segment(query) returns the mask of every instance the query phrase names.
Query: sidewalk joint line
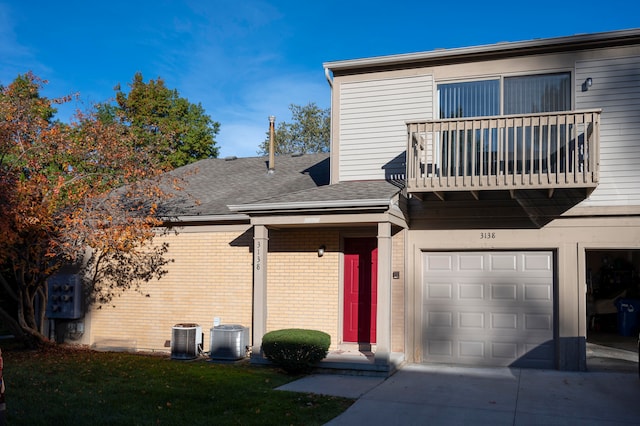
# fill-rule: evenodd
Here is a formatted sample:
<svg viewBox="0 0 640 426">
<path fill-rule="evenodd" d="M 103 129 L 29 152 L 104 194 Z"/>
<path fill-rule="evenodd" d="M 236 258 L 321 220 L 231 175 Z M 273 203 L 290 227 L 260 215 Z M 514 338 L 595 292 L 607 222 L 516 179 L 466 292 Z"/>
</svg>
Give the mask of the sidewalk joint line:
<svg viewBox="0 0 640 426">
<path fill-rule="evenodd" d="M 516 425 L 516 421 L 518 410 L 519 399 L 519 395 L 521 387 L 522 373 L 522 369 L 518 369 L 517 382 L 517 387 L 516 394 L 514 411 L 513 416 L 513 420 L 512 425 L 514 426 Z"/>
</svg>

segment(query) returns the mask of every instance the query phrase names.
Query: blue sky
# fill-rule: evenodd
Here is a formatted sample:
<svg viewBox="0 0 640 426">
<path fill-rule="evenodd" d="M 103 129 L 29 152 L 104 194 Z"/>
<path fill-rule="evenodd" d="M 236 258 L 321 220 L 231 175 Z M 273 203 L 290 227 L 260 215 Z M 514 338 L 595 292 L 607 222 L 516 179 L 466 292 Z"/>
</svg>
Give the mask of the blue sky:
<svg viewBox="0 0 640 426">
<path fill-rule="evenodd" d="M 222 125 L 217 139 L 221 156 L 254 156 L 268 129 L 268 115 L 275 115 L 278 121 L 290 121 L 289 105 L 313 102 L 324 108 L 329 106 L 330 92 L 322 66 L 323 62 L 431 50 L 634 28 L 640 27 L 640 7 L 635 0 L 506 2 L 386 1 L 225 0 L 83 1 L 0 0 L 0 84 L 7 84 L 20 74 L 30 71 L 49 82 L 43 94 L 52 98 L 78 92 L 80 99 L 60 108 L 58 118 L 66 121 L 73 110 L 111 99 L 118 82 L 125 89 L 137 71 L 142 72 L 145 80 L 163 78 L 167 86 L 192 102 L 201 104 L 209 116 Z"/>
</svg>

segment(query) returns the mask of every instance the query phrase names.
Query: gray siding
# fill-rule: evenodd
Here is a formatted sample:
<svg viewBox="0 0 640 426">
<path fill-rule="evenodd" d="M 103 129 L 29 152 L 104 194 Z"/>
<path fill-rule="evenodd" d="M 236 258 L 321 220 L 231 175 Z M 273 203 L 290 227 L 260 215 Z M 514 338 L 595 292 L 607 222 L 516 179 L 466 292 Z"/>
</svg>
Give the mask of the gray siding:
<svg viewBox="0 0 640 426">
<path fill-rule="evenodd" d="M 576 62 L 576 109 L 602 108 L 601 125 L 600 182 L 598 187 L 589 198 L 582 203 L 583 206 L 617 206 L 640 205 L 640 132 L 640 56 L 622 58 L 581 61 Z M 587 91 L 582 91 L 582 83 L 589 77 L 593 78 L 593 86 Z"/>
<path fill-rule="evenodd" d="M 405 170 L 405 155 L 407 140 L 406 120 L 423 120 L 432 118 L 433 104 L 433 79 L 431 75 L 414 76 L 342 83 L 340 87 L 339 123 L 339 177 L 341 181 L 403 178 Z"/>
</svg>

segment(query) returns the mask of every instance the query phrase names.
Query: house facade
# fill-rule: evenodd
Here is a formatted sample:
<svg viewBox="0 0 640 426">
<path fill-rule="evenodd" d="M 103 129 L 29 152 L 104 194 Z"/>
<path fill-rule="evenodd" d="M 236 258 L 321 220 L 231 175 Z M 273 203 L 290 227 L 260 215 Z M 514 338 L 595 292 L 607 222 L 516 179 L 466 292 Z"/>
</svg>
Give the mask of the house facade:
<svg viewBox="0 0 640 426">
<path fill-rule="evenodd" d="M 406 184 L 407 209 L 405 298 L 406 358 L 413 362 L 448 362 L 477 365 L 521 365 L 584 370 L 588 321 L 597 302 L 626 291 L 629 297 L 637 297 L 640 235 L 640 192 L 637 162 L 640 155 L 640 73 L 639 31 L 626 31 L 346 61 L 324 64 L 333 76 L 333 110 L 332 182 L 367 179 L 398 179 Z M 629 271 L 621 283 L 604 282 L 605 269 L 615 260 L 618 272 Z"/>
<path fill-rule="evenodd" d="M 147 294 L 124 294 L 113 306 L 87 312 L 75 340 L 90 345 L 130 349 L 167 351 L 172 324 L 190 322 L 211 326 L 213 319 L 250 327 L 254 357 L 259 355 L 262 336 L 268 331 L 290 327 L 319 329 L 330 334 L 332 350 L 371 350 L 374 364 L 387 365 L 396 362 L 428 362 L 469 365 L 512 366 L 585 370 L 586 342 L 592 332 L 609 331 L 616 298 L 639 298 L 640 242 L 640 34 L 640 29 L 324 63 L 331 90 L 332 131 L 331 155 L 277 157 L 273 174 L 264 159 L 208 160 L 196 164 L 200 171 L 188 179 L 187 190 L 202 203 L 176 202 L 170 215 L 179 234 L 167 236 L 173 261 L 165 278 L 146 287 Z"/>
</svg>

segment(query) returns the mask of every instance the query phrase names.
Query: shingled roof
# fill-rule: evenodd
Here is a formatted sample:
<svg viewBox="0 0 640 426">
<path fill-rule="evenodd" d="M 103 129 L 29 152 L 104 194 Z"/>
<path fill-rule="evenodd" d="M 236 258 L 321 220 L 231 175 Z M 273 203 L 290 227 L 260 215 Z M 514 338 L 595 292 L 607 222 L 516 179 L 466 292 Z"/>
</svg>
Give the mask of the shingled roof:
<svg viewBox="0 0 640 426">
<path fill-rule="evenodd" d="M 269 210 L 269 206 L 277 207 L 283 205 L 302 206 L 312 204 L 329 206 L 336 203 L 355 204 L 370 202 L 381 204 L 389 201 L 400 189 L 386 181 L 348 182 L 329 185 L 330 159 L 329 153 L 299 155 L 280 155 L 275 158 L 275 173 L 268 173 L 268 157 L 231 158 L 227 159 L 206 159 L 174 170 L 171 174 L 181 179 L 183 190 L 177 192 L 175 196 L 161 206 L 160 213 L 164 216 L 185 220 L 219 216 L 231 217 L 257 208 Z"/>
<path fill-rule="evenodd" d="M 284 155 L 276 157 L 275 173 L 268 173 L 268 157 L 229 158 L 225 159 L 206 159 L 177 169 L 170 173 L 182 180 L 181 185 L 183 189 L 177 192 L 174 197 L 162 206 L 161 214 L 172 217 L 211 215 L 224 215 L 233 214 L 226 205 L 248 203 L 271 196 L 281 195 L 291 191 L 298 191 L 329 184 L 329 154 Z"/>
</svg>

